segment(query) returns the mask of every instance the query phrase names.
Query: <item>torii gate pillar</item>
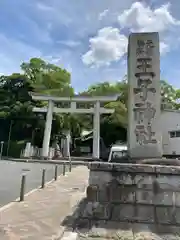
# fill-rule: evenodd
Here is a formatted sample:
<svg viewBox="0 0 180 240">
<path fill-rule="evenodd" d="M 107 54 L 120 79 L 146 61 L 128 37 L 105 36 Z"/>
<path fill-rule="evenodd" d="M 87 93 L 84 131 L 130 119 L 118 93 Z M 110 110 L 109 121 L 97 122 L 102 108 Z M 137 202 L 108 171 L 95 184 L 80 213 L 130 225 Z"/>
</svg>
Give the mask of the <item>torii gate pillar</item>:
<svg viewBox="0 0 180 240">
<path fill-rule="evenodd" d="M 48 107 L 46 116 L 46 120 L 44 132 L 43 143 L 41 157 L 44 158 L 48 158 L 49 156 L 49 149 L 51 133 L 52 125 L 53 114 L 53 110 L 54 104 L 52 100 L 49 100 L 48 103 Z"/>
<path fill-rule="evenodd" d="M 100 103 L 99 101 L 94 104 L 94 108 L 93 125 L 93 158 L 99 158 L 100 156 Z"/>
</svg>

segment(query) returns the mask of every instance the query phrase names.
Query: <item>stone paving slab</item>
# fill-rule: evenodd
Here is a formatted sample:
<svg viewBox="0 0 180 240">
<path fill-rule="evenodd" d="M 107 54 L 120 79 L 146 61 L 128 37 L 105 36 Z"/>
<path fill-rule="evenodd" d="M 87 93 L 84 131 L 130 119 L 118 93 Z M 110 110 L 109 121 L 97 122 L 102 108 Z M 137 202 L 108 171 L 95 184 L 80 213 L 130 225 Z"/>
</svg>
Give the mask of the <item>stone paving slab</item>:
<svg viewBox="0 0 180 240">
<path fill-rule="evenodd" d="M 85 196 L 85 190 L 87 186 L 88 182 L 89 170 L 84 166 L 79 166 L 74 168 L 71 173 L 67 173 L 66 176 L 60 176 L 57 181 L 50 184 L 44 189 L 40 189 L 26 197 L 24 202 L 16 202 L 8 208 L 4 209 L 0 209 L 0 240 L 48 240 L 57 239 L 58 234 L 60 236 L 63 234 L 65 227 L 61 224 L 67 215 L 71 215 L 74 211 L 76 206 L 81 199 Z"/>
</svg>

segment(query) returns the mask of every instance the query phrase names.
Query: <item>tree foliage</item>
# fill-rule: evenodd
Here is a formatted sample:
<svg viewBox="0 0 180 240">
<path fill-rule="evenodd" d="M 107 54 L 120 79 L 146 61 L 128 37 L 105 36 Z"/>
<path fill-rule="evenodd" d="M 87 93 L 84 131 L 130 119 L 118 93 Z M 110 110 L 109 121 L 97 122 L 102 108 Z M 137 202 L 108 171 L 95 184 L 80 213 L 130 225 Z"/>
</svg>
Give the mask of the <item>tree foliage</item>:
<svg viewBox="0 0 180 240">
<path fill-rule="evenodd" d="M 125 81 L 114 83 L 114 84 L 107 82 L 102 83 L 98 83 L 95 85 L 90 86 L 87 91 L 82 93 L 83 95 L 96 96 L 109 96 L 116 95 L 118 96 L 118 100 L 115 102 L 108 103 L 104 106 L 107 108 L 112 108 L 115 110 L 113 114 L 109 116 L 104 116 L 105 119 L 106 117 L 106 122 L 112 123 L 117 123 L 122 126 L 125 127 L 127 124 L 127 93 L 128 89 L 126 81 L 124 80 Z"/>
<path fill-rule="evenodd" d="M 22 63 L 21 67 L 24 72 L 25 75 L 29 80 L 34 89 L 35 92 L 54 95 L 57 96 L 70 96 L 74 94 L 74 90 L 71 86 L 71 78 L 70 73 L 63 69 L 53 64 L 47 63 L 41 59 L 39 58 L 32 58 L 29 62 L 25 63 Z"/>
<path fill-rule="evenodd" d="M 162 109 L 178 109 L 179 107 L 177 103 L 177 98 L 178 90 L 176 90 L 170 85 L 165 81 L 163 80 L 160 81 L 161 85 L 161 92 L 162 102 L 161 100 Z"/>
<path fill-rule="evenodd" d="M 31 105 L 31 99 L 29 95 L 29 91 L 32 91 L 33 89 L 25 75 L 21 75 L 21 74 L 16 73 L 9 76 L 1 76 L 0 83 L 0 111 L 1 117 L 23 116 L 30 114 L 32 112 Z"/>
<path fill-rule="evenodd" d="M 32 111 L 33 106 L 43 106 L 44 102 L 33 102 L 28 92 L 34 92 L 42 94 L 49 94 L 55 96 L 74 96 L 74 90 L 71 85 L 71 75 L 65 70 L 53 64 L 48 63 L 39 58 L 32 58 L 29 62 L 25 62 L 21 64 L 22 73 L 14 73 L 8 76 L 0 76 L 0 117 L 1 121 L 0 130 L 0 140 L 7 141 L 8 137 L 10 123 L 13 125 L 11 140 L 25 140 L 31 141 L 41 148 L 42 142 L 45 120 L 45 115 L 34 114 Z M 86 91 L 79 93 L 79 95 L 92 96 L 99 96 L 118 95 L 117 101 L 108 103 L 105 103 L 104 107 L 115 109 L 114 113 L 110 115 L 101 115 L 101 134 L 107 146 L 118 140 L 126 141 L 127 115 L 128 87 L 126 76 L 123 80 L 113 83 L 108 82 L 98 83 L 90 86 Z M 55 114 L 53 119 L 52 134 L 52 139 L 64 129 L 70 128 L 74 137 L 78 137 L 81 133 L 82 129 L 92 129 L 93 123 L 91 115 L 75 115 Z M 161 81 L 162 108 L 180 109 L 180 89 L 175 89 L 165 81 Z"/>
</svg>

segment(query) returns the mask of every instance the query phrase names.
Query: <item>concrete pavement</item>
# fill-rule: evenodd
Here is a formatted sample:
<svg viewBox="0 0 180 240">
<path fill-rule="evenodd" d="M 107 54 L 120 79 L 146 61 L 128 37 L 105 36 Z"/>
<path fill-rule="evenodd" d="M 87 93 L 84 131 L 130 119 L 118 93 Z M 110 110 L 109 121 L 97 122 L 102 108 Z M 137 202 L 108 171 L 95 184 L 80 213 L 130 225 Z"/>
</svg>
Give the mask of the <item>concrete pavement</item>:
<svg viewBox="0 0 180 240">
<path fill-rule="evenodd" d="M 76 205 L 85 195 L 85 190 L 88 183 L 89 172 L 86 166 L 78 166 L 65 176 L 60 176 L 57 181 L 50 184 L 43 190 L 38 190 L 26 197 L 24 202 L 16 202 L 8 208 L 0 209 L 0 240 L 47 240 L 58 239 L 63 233 L 65 228 L 62 224 L 63 220 L 69 215 L 73 214 Z"/>
</svg>

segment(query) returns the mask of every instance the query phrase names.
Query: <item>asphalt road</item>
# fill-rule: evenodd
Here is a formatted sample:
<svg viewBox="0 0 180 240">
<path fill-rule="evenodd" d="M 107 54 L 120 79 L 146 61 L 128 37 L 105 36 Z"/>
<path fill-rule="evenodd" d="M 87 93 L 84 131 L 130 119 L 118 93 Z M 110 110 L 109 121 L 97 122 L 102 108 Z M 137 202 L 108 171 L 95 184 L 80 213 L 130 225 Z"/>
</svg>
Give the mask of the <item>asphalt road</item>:
<svg viewBox="0 0 180 240">
<path fill-rule="evenodd" d="M 0 160 L 0 207 L 14 200 L 19 197 L 20 191 L 21 177 L 23 173 L 26 173 L 27 177 L 26 178 L 26 193 L 33 189 L 38 187 L 41 185 L 42 173 L 43 168 L 47 169 L 46 170 L 46 181 L 50 181 L 54 178 L 55 164 L 30 163 L 12 162 Z M 62 165 L 60 166 L 59 164 L 58 169 L 58 174 L 59 176 L 62 172 Z"/>
</svg>

